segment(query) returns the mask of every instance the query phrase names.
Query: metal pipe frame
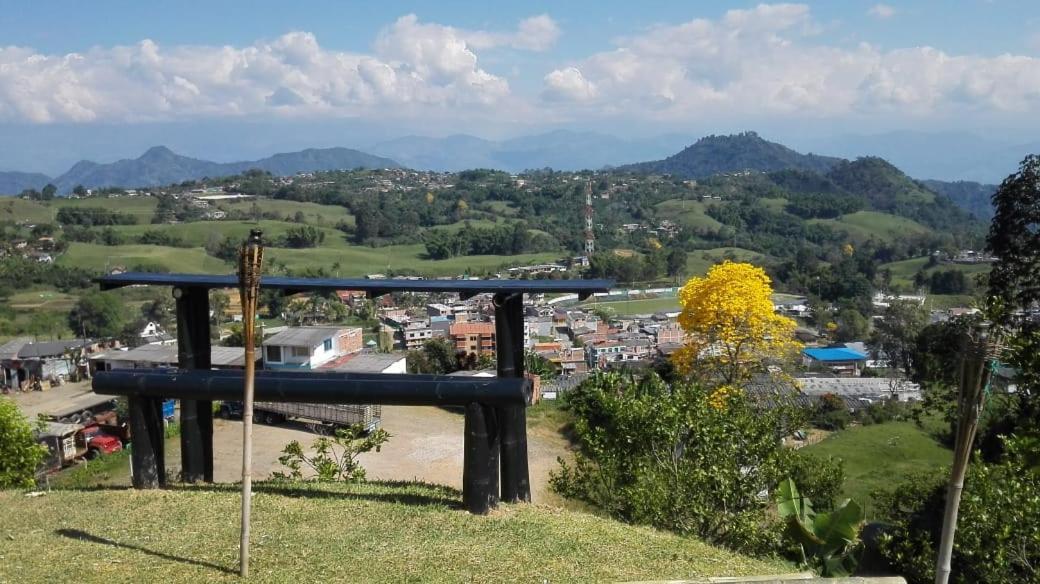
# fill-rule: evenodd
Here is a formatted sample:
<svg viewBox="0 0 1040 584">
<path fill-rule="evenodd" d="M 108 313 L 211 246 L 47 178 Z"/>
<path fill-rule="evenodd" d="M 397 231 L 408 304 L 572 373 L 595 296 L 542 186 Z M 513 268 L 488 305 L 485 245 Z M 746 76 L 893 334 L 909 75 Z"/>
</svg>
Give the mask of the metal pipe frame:
<svg viewBox="0 0 1040 584">
<path fill-rule="evenodd" d="M 357 377 L 350 373 L 327 375 L 321 373 L 285 375 L 275 371 L 264 371 L 256 373 L 256 400 L 285 402 L 403 405 L 469 406 L 470 402 L 491 405 L 522 405 L 530 391 L 530 380 L 515 379 L 439 376 L 417 381 L 414 376 L 401 374 L 385 374 Z M 241 399 L 242 374 L 220 374 L 214 371 L 180 370 L 116 370 L 97 373 L 93 380 L 93 390 L 99 394 L 194 400 L 218 400 L 237 401 Z"/>
<path fill-rule="evenodd" d="M 211 366 L 211 344 L 209 326 L 209 306 L 208 289 L 201 287 L 174 288 L 173 294 L 176 301 L 178 348 L 178 366 L 185 370 L 209 370 Z M 191 483 L 202 481 L 213 482 L 213 402 L 209 399 L 182 399 L 180 403 L 180 435 L 182 480 Z"/>
<path fill-rule="evenodd" d="M 523 295 L 519 293 L 495 294 L 497 373 L 500 379 L 523 379 L 528 382 L 525 400 L 519 404 L 503 404 L 496 407 L 496 419 L 500 433 L 501 499 L 509 503 L 530 502 L 531 498 L 526 427 L 526 406 L 531 400 L 531 383 L 524 378 L 524 338 Z"/>
</svg>

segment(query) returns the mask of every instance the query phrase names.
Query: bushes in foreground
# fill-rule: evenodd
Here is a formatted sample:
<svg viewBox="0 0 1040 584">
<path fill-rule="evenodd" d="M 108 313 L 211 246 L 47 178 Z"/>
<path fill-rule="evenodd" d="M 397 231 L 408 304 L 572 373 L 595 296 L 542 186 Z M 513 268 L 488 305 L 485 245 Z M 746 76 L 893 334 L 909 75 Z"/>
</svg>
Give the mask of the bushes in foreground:
<svg viewBox="0 0 1040 584">
<path fill-rule="evenodd" d="M 1037 443 L 1024 439 L 1013 439 L 1006 442 L 1006 455 L 999 464 L 987 465 L 976 460 L 969 468 L 961 501 L 954 547 L 951 582 L 1003 584 L 1040 581 L 1040 476 L 1036 464 Z M 906 577 L 911 584 L 924 584 L 934 581 L 937 555 L 946 497 L 947 475 L 943 472 L 916 476 L 904 482 L 892 491 L 874 495 L 879 515 L 887 518 L 891 524 L 879 542 L 880 551 L 896 571 Z"/>
<path fill-rule="evenodd" d="M 738 390 L 710 389 L 683 381 L 668 385 L 653 373 L 638 380 L 627 373 L 598 374 L 566 395 L 565 405 L 575 416 L 574 435 L 580 447 L 573 465 L 564 463 L 551 477 L 551 485 L 560 494 L 592 503 L 619 520 L 653 525 L 747 552 L 762 553 L 780 549 L 781 528 L 772 514 L 769 494 L 783 480 L 792 476 L 823 508 L 831 506 L 843 479 L 840 464 L 823 459 L 801 460 L 802 454 L 786 449 L 780 440 L 802 421 L 800 412 L 792 406 L 759 407 Z"/>
</svg>

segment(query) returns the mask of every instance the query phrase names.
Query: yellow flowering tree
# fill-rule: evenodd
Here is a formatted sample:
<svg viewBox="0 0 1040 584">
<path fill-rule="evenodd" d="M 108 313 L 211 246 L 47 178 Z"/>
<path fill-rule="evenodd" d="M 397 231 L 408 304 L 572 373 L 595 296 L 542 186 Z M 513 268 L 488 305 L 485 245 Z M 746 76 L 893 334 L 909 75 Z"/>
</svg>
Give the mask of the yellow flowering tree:
<svg viewBox="0 0 1040 584">
<path fill-rule="evenodd" d="M 741 387 L 757 373 L 766 371 L 767 366 L 788 361 L 801 346 L 794 338 L 795 321 L 775 313 L 771 297 L 772 292 L 771 281 L 762 268 L 749 264 L 726 261 L 712 267 L 706 276 L 691 278 L 679 291 L 679 301 L 682 308 L 678 321 L 686 334 L 685 346 L 674 354 L 674 363 L 679 371 L 712 385 Z"/>
</svg>

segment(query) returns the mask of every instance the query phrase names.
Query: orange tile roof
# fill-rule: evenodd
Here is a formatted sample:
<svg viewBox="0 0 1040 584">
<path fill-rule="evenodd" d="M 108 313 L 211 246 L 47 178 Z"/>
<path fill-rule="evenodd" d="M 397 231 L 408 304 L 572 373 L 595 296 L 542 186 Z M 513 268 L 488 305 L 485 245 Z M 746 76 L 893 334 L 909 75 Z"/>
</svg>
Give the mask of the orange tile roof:
<svg viewBox="0 0 1040 584">
<path fill-rule="evenodd" d="M 475 323 L 455 323 L 450 326 L 450 333 L 452 336 L 459 335 L 468 335 L 472 334 L 491 335 L 495 333 L 495 328 L 494 323 L 486 322 L 477 322 Z"/>
</svg>

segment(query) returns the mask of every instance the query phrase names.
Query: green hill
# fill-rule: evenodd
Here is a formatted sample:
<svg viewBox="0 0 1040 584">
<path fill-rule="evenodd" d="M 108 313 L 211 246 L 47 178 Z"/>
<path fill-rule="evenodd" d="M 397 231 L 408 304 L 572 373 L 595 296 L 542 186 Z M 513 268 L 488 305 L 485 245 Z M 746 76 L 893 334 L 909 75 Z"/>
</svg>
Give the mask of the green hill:
<svg viewBox="0 0 1040 584">
<path fill-rule="evenodd" d="M 571 511 L 534 505 L 505 505 L 487 517 L 472 516 L 460 509 L 461 494 L 445 487 L 399 483 L 264 485 L 254 487 L 250 582 L 542 582 L 656 580 L 791 572 L 789 564 L 753 559 L 713 547 L 693 539 Z M 234 485 L 217 485 L 150 491 L 121 490 L 56 490 L 32 499 L 16 491 L 0 491 L 0 505 L 5 511 L 5 522 L 0 528 L 0 582 L 237 582 L 239 491 Z"/>
<path fill-rule="evenodd" d="M 822 224 L 847 233 L 850 238 L 855 241 L 866 241 L 872 237 L 879 240 L 886 240 L 901 236 L 930 233 L 930 229 L 913 220 L 886 213 L 871 211 L 859 211 L 854 213 L 841 216 L 835 219 L 811 219 L 810 223 Z"/>
<path fill-rule="evenodd" d="M 685 178 L 701 178 L 724 173 L 741 172 L 747 170 L 765 172 L 793 169 L 824 173 L 839 163 L 841 159 L 811 154 L 802 154 L 780 144 L 762 139 L 756 132 L 746 132 L 738 134 L 725 136 L 707 136 L 676 154 L 662 160 L 621 166 L 618 170 L 642 173 L 669 174 Z"/>
<path fill-rule="evenodd" d="M 894 208 L 900 203 L 927 203 L 935 201 L 935 194 L 888 162 L 878 157 L 863 157 L 851 162 L 843 161 L 830 170 L 827 176 L 833 183 L 848 192 L 866 198 L 874 207 L 885 210 Z"/>
<path fill-rule="evenodd" d="M 707 229 L 716 230 L 723 226 L 719 221 L 705 214 L 706 205 L 702 201 L 692 200 L 669 199 L 656 205 L 655 209 L 659 217 L 669 219 L 692 229 Z"/>
</svg>

